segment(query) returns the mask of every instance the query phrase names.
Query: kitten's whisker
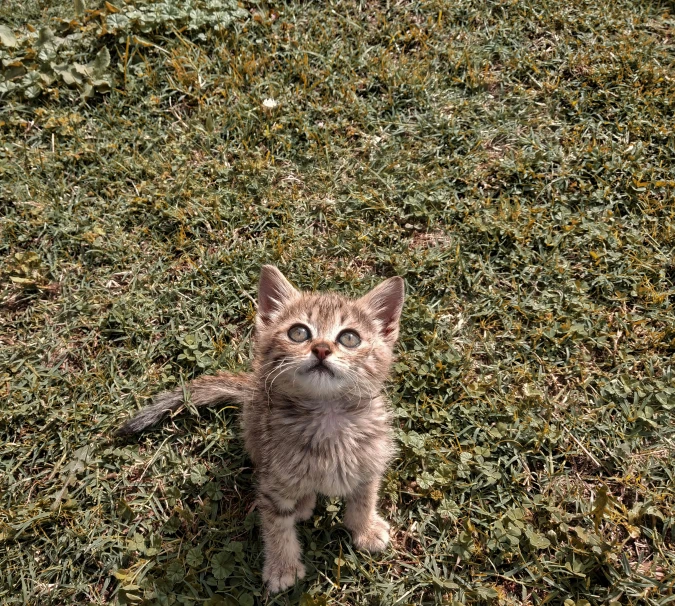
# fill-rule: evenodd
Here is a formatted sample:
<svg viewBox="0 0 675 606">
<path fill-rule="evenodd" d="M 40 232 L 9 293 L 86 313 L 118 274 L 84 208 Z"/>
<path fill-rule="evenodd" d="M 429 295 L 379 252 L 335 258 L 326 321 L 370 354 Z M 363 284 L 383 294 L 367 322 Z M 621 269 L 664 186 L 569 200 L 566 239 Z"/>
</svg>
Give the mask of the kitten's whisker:
<svg viewBox="0 0 675 606">
<path fill-rule="evenodd" d="M 266 386 L 269 378 L 273 373 L 277 372 L 283 372 L 294 364 L 293 360 L 286 358 L 280 362 L 273 368 L 268 372 L 264 376 Z"/>
<path fill-rule="evenodd" d="M 295 387 L 295 381 L 298 370 L 300 370 L 300 366 L 298 365 L 295 370 L 293 376 L 293 384 Z"/>
<path fill-rule="evenodd" d="M 341 371 L 347 379 L 351 381 L 352 386 L 358 390 L 358 399 L 359 403 L 363 398 L 361 389 L 360 378 L 357 372 L 352 369 L 348 368 L 342 368 Z"/>
<path fill-rule="evenodd" d="M 361 387 L 362 381 L 360 376 L 358 372 L 350 369 L 351 374 L 354 378 L 353 377 L 353 382 L 358 390 L 359 404 L 364 399 Z M 367 393 L 368 397 L 368 408 L 367 412 L 371 411 L 373 399 L 370 389 Z"/>
<path fill-rule="evenodd" d="M 289 362 L 282 370 L 282 371 L 277 374 L 274 378 L 270 384 L 268 395 L 271 391 L 274 383 L 279 377 L 280 376 L 285 373 L 286 370 L 290 367 L 294 365 L 294 363 L 293 362 Z"/>
<path fill-rule="evenodd" d="M 274 362 L 276 365 L 262 376 L 263 382 L 263 386 L 267 395 L 268 399 L 268 405 L 271 394 L 270 387 L 268 386 L 269 380 L 273 373 L 277 372 L 277 375 L 283 373 L 286 368 L 290 366 L 292 362 L 286 358 L 284 358 L 279 362 Z"/>
<path fill-rule="evenodd" d="M 271 392 L 274 381 L 290 367 L 293 365 L 293 361 L 285 358 L 275 367 L 268 373 L 264 375 L 264 385 L 268 400 L 268 408 L 270 407 L 271 399 Z M 276 374 L 269 385 L 268 384 L 269 379 L 276 370 Z"/>
<path fill-rule="evenodd" d="M 271 388 L 274 381 L 289 368 L 293 365 L 289 362 L 279 366 L 271 370 L 265 377 L 264 386 L 269 397 Z M 274 373 L 274 377 L 270 380 L 270 379 Z"/>
<path fill-rule="evenodd" d="M 275 360 L 267 364 L 268 366 L 273 364 L 276 366 L 264 375 L 268 376 L 272 373 L 279 368 L 293 363 L 293 359 L 289 357 L 285 357 L 280 360 Z"/>
<path fill-rule="evenodd" d="M 348 376 L 352 381 L 352 384 L 357 388 L 358 392 L 358 396 L 359 404 L 362 398 L 362 394 L 361 387 L 358 374 L 357 372 L 350 369 Z"/>
<path fill-rule="evenodd" d="M 264 374 L 263 378 L 265 379 L 265 383 L 267 383 L 267 380 L 275 373 L 279 371 L 283 371 L 286 368 L 292 365 L 292 362 L 288 361 L 283 363 L 282 363 L 269 370 L 268 372 Z"/>
<path fill-rule="evenodd" d="M 281 364 L 287 361 L 291 360 L 291 358 L 287 356 L 285 356 L 279 360 L 275 359 L 265 363 L 260 366 L 259 369 L 261 371 L 267 367 L 272 365 L 276 365 Z"/>
</svg>

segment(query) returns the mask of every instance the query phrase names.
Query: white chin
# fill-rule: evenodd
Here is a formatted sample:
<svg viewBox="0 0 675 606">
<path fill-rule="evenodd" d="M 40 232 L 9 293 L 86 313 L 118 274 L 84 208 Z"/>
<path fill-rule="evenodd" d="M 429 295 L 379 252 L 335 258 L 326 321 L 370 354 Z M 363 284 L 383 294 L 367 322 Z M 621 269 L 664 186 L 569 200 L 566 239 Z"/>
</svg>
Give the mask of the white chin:
<svg viewBox="0 0 675 606">
<path fill-rule="evenodd" d="M 322 372 L 321 373 L 314 371 L 299 377 L 297 383 L 301 384 L 303 388 L 307 391 L 319 394 L 338 391 L 342 388 L 342 381 L 333 375 Z"/>
<path fill-rule="evenodd" d="M 336 372 L 331 369 L 331 372 L 315 370 L 303 371 L 299 372 L 295 380 L 295 384 L 300 387 L 305 391 L 314 395 L 324 395 L 328 393 L 333 393 L 344 389 L 344 382 Z"/>
</svg>

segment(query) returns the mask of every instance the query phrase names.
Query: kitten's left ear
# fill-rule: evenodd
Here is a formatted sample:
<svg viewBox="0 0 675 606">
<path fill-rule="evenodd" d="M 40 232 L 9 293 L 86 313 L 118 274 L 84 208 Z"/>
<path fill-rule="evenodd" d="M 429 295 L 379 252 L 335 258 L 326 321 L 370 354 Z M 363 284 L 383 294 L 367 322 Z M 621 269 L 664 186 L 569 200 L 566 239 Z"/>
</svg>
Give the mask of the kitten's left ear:
<svg viewBox="0 0 675 606">
<path fill-rule="evenodd" d="M 265 324 L 270 323 L 274 316 L 291 300 L 295 298 L 300 294 L 275 266 L 269 265 L 263 265 L 261 269 L 258 296 L 258 318 Z"/>
<path fill-rule="evenodd" d="M 404 282 L 401 277 L 393 277 L 386 280 L 358 300 L 362 304 L 366 307 L 369 311 L 379 322 L 381 335 L 388 342 L 392 344 L 397 340 L 399 328 L 399 321 L 404 300 L 405 291 Z"/>
</svg>

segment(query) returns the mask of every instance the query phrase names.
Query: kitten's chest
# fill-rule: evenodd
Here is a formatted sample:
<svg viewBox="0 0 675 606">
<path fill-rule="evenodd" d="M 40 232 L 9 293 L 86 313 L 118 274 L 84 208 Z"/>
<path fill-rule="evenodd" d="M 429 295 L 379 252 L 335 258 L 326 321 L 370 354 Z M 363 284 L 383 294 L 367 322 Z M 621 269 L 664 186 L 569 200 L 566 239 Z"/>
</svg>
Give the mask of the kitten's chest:
<svg viewBox="0 0 675 606">
<path fill-rule="evenodd" d="M 322 442 L 338 446 L 353 442 L 352 438 L 356 437 L 361 431 L 361 423 L 354 419 L 350 415 L 332 410 L 330 410 L 325 413 L 318 415 L 308 420 L 306 425 L 303 429 L 303 433 L 309 438 L 311 437 L 315 442 Z"/>
<path fill-rule="evenodd" d="M 286 464 L 293 470 L 297 478 L 313 490 L 324 494 L 338 496 L 349 494 L 361 483 L 384 470 L 391 455 L 391 442 L 388 418 L 384 411 L 370 415 L 356 414 L 334 409 L 328 409 L 288 424 L 284 432 L 286 448 Z"/>
</svg>

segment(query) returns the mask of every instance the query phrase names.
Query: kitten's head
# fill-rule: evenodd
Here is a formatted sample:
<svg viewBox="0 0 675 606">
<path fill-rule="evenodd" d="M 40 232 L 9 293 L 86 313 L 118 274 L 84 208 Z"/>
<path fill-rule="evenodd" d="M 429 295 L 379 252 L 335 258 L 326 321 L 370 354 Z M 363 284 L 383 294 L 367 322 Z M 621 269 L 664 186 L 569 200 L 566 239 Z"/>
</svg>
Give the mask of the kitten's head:
<svg viewBox="0 0 675 606">
<path fill-rule="evenodd" d="M 399 277 L 389 278 L 360 299 L 350 299 L 334 293 L 321 294 L 299 292 L 274 266 L 264 265 L 260 276 L 256 338 L 255 364 L 257 372 L 264 380 L 266 390 L 295 395 L 320 398 L 346 395 L 367 398 L 377 394 L 387 376 L 392 359 L 392 351 L 398 336 L 399 320 L 404 298 L 404 281 Z"/>
</svg>

